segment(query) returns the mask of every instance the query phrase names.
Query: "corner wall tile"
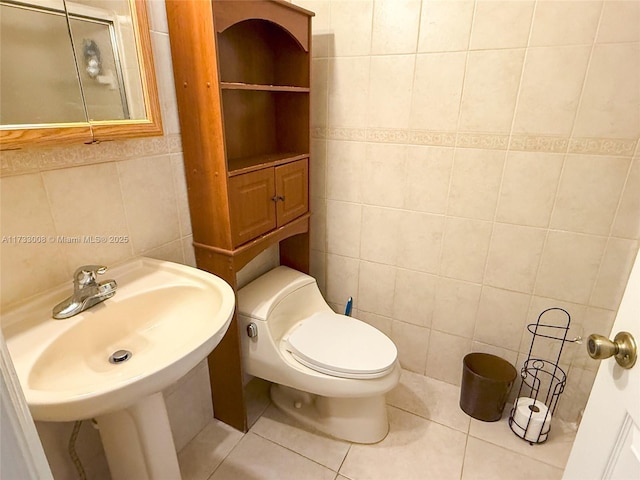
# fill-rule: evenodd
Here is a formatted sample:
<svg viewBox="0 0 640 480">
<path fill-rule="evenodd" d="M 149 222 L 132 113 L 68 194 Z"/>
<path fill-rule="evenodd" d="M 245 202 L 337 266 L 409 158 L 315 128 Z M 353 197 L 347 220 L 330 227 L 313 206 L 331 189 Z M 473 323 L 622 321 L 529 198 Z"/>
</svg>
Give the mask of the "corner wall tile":
<svg viewBox="0 0 640 480">
<path fill-rule="evenodd" d="M 543 1 L 536 4 L 530 41 L 530 46 L 586 45 L 591 45 L 594 40 L 603 1 L 575 0 L 569 1 Z M 572 18 L 572 22 L 563 22 L 558 19 Z"/>
<path fill-rule="evenodd" d="M 432 329 L 471 339 L 473 335 L 481 291 L 481 285 L 440 277 L 438 277 L 435 295 Z"/>
<path fill-rule="evenodd" d="M 362 211 L 362 206 L 357 204 L 328 200 L 326 204 L 327 212 L 326 240 L 327 244 L 327 252 L 329 253 L 356 258 L 360 257 L 360 246 Z"/>
<path fill-rule="evenodd" d="M 339 57 L 358 55 L 370 55 L 372 28 L 373 4 L 373 0 L 358 1 L 332 2 L 330 9 L 330 23 L 329 27 L 334 37 L 329 49 L 329 55 Z"/>
<path fill-rule="evenodd" d="M 368 143 L 366 150 L 366 158 L 363 163 L 360 181 L 361 183 L 360 189 L 362 196 L 362 203 L 387 207 L 401 207 L 404 202 L 404 187 L 406 156 L 406 147 L 401 145 Z"/>
<path fill-rule="evenodd" d="M 453 53 L 421 54 L 416 56 L 415 77 L 412 92 L 410 125 L 412 129 L 421 130 L 436 130 L 455 131 L 457 126 L 466 60 L 466 55 L 463 51 Z"/>
<path fill-rule="evenodd" d="M 344 311 L 344 307 L 348 298 L 353 296 L 354 304 L 354 308 L 358 308 L 358 291 L 360 262 L 356 259 L 327 254 L 326 260 L 327 264 L 326 293 L 326 297 L 327 301 L 335 304 L 340 305 L 340 311 Z"/>
<path fill-rule="evenodd" d="M 402 269 L 398 269 L 396 275 L 396 282 L 394 287 L 395 293 L 393 305 L 393 318 L 400 320 L 404 322 L 428 328 L 431 324 L 434 296 L 436 284 L 436 277 L 428 274 Z"/>
<path fill-rule="evenodd" d="M 501 224 L 495 224 L 493 231 L 484 280 L 485 284 L 510 290 L 526 293 L 532 293 L 547 231 L 541 229 Z"/>
<path fill-rule="evenodd" d="M 122 192 L 132 244 L 135 252 L 141 252 L 180 238 L 180 229 L 171 160 L 169 156 L 158 157 L 137 159 L 118 163 L 118 170 Z"/>
<path fill-rule="evenodd" d="M 360 262 L 358 295 L 358 309 L 364 311 L 375 313 L 385 316 L 392 316 L 395 290 L 394 292 L 396 273 L 395 267 L 362 261 L 364 262 Z"/>
<path fill-rule="evenodd" d="M 325 58 L 313 58 L 311 68 L 313 73 L 311 77 L 311 99 L 310 103 L 311 117 L 310 122 L 313 127 L 326 127 L 328 123 L 328 115 L 329 69 L 329 59 Z"/>
<path fill-rule="evenodd" d="M 426 367 L 430 333 L 430 329 L 399 321 L 395 319 L 392 324 L 391 338 L 398 348 L 398 358 L 403 368 L 416 373 L 424 374 Z"/>
<path fill-rule="evenodd" d="M 66 262 L 67 245 L 57 242 L 57 232 L 41 173 L 30 174 L 0 179 L 0 197 L 2 226 L 1 231 L 4 240 L 0 249 L 0 282 L 2 286 L 1 303 L 2 307 L 27 298 L 54 286 L 71 280 L 72 274 Z M 38 243 L 27 243 L 32 236 Z"/>
<path fill-rule="evenodd" d="M 404 192 L 404 208 L 418 211 L 443 214 L 446 210 L 449 186 L 452 167 L 454 150 L 450 148 L 414 146 L 408 146 L 405 169 Z"/>
<path fill-rule="evenodd" d="M 370 65 L 371 61 L 369 57 L 344 57 L 340 58 L 333 58 L 329 61 L 328 80 L 328 127 L 346 127 L 361 128 L 367 126 L 368 122 L 369 78 Z M 334 5 L 352 4 L 358 6 L 362 2 L 340 2 Z"/>
<path fill-rule="evenodd" d="M 572 130 L 591 50 L 590 46 L 578 46 L 574 47 L 560 47 L 528 48 L 513 129 L 517 133 L 539 133 L 569 136 Z"/>
<path fill-rule="evenodd" d="M 471 340 L 441 332 L 432 330 L 429 340 L 429 345 L 426 369 L 425 373 L 428 376 L 455 385 L 461 385 L 463 359 L 465 355 L 471 351 Z"/>
<path fill-rule="evenodd" d="M 492 228 L 492 223 L 484 221 L 449 217 L 446 219 L 440 270 L 440 274 L 447 277 L 478 283 L 482 281 Z"/>
<path fill-rule="evenodd" d="M 524 57 L 524 49 L 508 49 L 506 50 L 495 50 L 471 51 L 468 56 L 466 74 L 461 106 L 459 129 L 466 132 L 474 132 L 509 133 L 515 109 L 517 94 L 521 76 Z"/>
<path fill-rule="evenodd" d="M 178 213 L 181 237 L 191 235 L 192 231 L 190 216 L 190 210 L 189 205 L 184 163 L 182 154 L 171 155 L 172 166 Z"/>
<path fill-rule="evenodd" d="M 415 55 L 392 55 L 388 56 L 372 56 L 369 84 L 368 115 L 368 127 L 399 128 L 405 129 L 409 127 L 413 81 L 414 77 Z"/>
<path fill-rule="evenodd" d="M 593 292 L 589 303 L 594 306 L 616 311 L 620 304 L 634 260 L 638 252 L 639 241 L 613 238 L 610 238 L 606 247 L 603 258 Z"/>
<path fill-rule="evenodd" d="M 163 127 L 165 134 L 175 134 L 180 132 L 180 126 L 177 107 L 177 100 L 175 90 L 170 43 L 168 34 L 156 32 L 151 32 L 151 36 L 159 95 L 162 114 Z"/>
<path fill-rule="evenodd" d="M 606 244 L 606 238 L 559 231 L 550 231 L 544 249 L 534 291 L 538 295 L 583 304 L 587 303 L 596 279 L 598 270 Z"/>
<path fill-rule="evenodd" d="M 392 54 L 415 53 L 418 39 L 418 25 L 420 17 L 421 0 L 374 0 L 371 53 L 374 55 L 379 54 Z"/>
<path fill-rule="evenodd" d="M 573 135 L 577 137 L 614 138 L 637 139 L 640 134 L 640 109 L 636 107 L 640 102 L 640 91 L 637 87 L 640 82 L 640 42 L 629 44 L 595 44 L 593 51 L 583 90 L 581 103 L 578 109 Z"/>
<path fill-rule="evenodd" d="M 495 212 L 506 152 L 486 150 L 466 149 L 457 149 L 454 156 L 452 179 L 449 194 L 449 202 L 447 210 L 448 215 L 487 220 L 493 220 Z"/>
<path fill-rule="evenodd" d="M 71 273 L 79 266 L 85 264 L 102 264 L 108 266 L 122 261 L 132 256 L 133 241 L 132 234 L 125 220 L 125 210 L 116 163 L 106 163 L 44 172 L 42 173 L 58 234 L 67 237 L 94 237 L 107 238 L 106 242 L 95 243 L 82 240 L 76 243 L 66 243 L 64 250 L 68 269 Z M 167 178 L 172 182 L 170 169 Z M 90 199 L 81 202 L 77 199 Z M 113 237 L 114 241 L 109 241 L 109 237 Z"/>
<path fill-rule="evenodd" d="M 366 158 L 366 143 L 342 141 L 330 140 L 327 143 L 327 180 L 326 195 L 328 199 L 358 202 L 361 200 L 361 184 L 362 166 Z"/>
<path fill-rule="evenodd" d="M 468 48 L 475 1 L 423 0 L 420 22 L 420 29 L 418 47 L 418 52 L 464 51 Z"/>
<path fill-rule="evenodd" d="M 149 18 L 150 28 L 152 31 L 164 33 L 168 33 L 168 27 L 165 4 L 165 0 L 151 0 L 147 2 L 147 10 Z"/>
<path fill-rule="evenodd" d="M 435 215 L 418 212 L 410 212 L 402 211 L 397 214 L 400 229 L 395 233 L 403 240 L 398 242 L 396 266 L 408 268 L 434 274 L 438 272 L 445 216 Z"/>
<path fill-rule="evenodd" d="M 530 295 L 484 286 L 482 290 L 477 316 L 477 321 L 474 336 L 474 340 L 515 351 L 519 348 L 522 333 L 527 317 Z"/>
<path fill-rule="evenodd" d="M 550 224 L 552 228 L 592 234 L 608 235 L 615 216 L 631 161 L 627 158 L 600 156 L 568 155 L 566 159 L 559 186 L 555 205 Z"/>
<path fill-rule="evenodd" d="M 496 216 L 497 221 L 530 226 L 547 227 L 551 216 L 558 184 L 563 163 L 563 156 L 557 154 L 516 152 L 510 151 L 507 156 Z"/>
<path fill-rule="evenodd" d="M 470 45 L 470 50 L 526 47 L 527 44 L 535 1 L 481 1 L 476 3 Z"/>
<path fill-rule="evenodd" d="M 383 263 L 390 265 L 396 265 L 399 246 L 397 234 L 400 227 L 400 218 L 395 210 L 385 208 L 364 206 L 363 209 L 361 243 L 360 255 L 362 259 Z"/>
<path fill-rule="evenodd" d="M 637 194 L 640 190 L 640 160 L 634 159 L 630 169 L 618 209 L 612 230 L 613 235 L 620 237 L 636 239 L 640 239 L 640 215 L 637 213 L 640 212 L 640 195 Z"/>
<path fill-rule="evenodd" d="M 640 23 L 640 5 L 637 1 L 629 0 L 608 0 L 604 2 L 604 7 L 596 41 L 599 43 L 622 42 L 636 42 L 640 41 L 640 30 L 637 28 Z"/>
</svg>

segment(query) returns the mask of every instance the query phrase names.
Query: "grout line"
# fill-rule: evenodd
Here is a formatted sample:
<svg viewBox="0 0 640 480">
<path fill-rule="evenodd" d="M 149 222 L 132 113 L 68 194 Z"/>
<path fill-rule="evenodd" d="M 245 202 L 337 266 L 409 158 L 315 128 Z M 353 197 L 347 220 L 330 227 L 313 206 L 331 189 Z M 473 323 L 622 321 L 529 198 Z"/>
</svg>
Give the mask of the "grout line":
<svg viewBox="0 0 640 480">
<path fill-rule="evenodd" d="M 534 3 L 533 9 L 531 13 L 531 17 L 528 36 L 526 45 L 524 48 L 524 53 L 522 63 L 522 67 L 520 71 L 520 76 L 514 107 L 511 125 L 509 131 L 509 138 L 513 137 L 515 124 L 523 86 L 523 81 L 525 73 L 529 51 L 531 47 L 531 41 L 533 30 L 536 11 L 537 11 L 538 1 L 536 0 Z M 507 154 L 510 150 L 510 141 L 507 150 Z"/>
<path fill-rule="evenodd" d="M 469 439 L 469 433 L 467 432 L 465 439 L 465 444 L 462 457 L 462 463 L 460 473 L 460 479 L 462 480 L 464 476 L 464 468 L 466 461 L 467 454 L 467 450 Z"/>
<path fill-rule="evenodd" d="M 575 133 L 578 116 L 582 106 L 583 98 L 584 100 L 585 89 L 591 68 L 594 53 L 600 28 L 604 14 L 605 6 L 606 1 L 602 1 L 598 21 L 591 44 L 591 48 L 585 71 L 581 89 L 572 124 L 572 127 L 569 136 L 569 140 L 575 137 Z"/>
<path fill-rule="evenodd" d="M 344 465 L 344 464 L 349 453 L 353 445 L 353 443 L 350 443 L 348 447 L 347 451 L 344 456 L 339 466 L 337 471 L 338 475 L 341 475 L 340 471 Z"/>
<path fill-rule="evenodd" d="M 216 465 L 207 478 L 207 480 L 211 480 L 216 471 L 223 465 L 226 460 L 231 454 L 242 442 L 248 433 L 249 432 L 245 433 L 242 433 L 242 437 L 235 444 L 227 453 L 217 465 Z"/>
<path fill-rule="evenodd" d="M 324 468 L 333 472 L 338 473 L 338 471 L 331 468 L 325 465 L 286 445 L 284 445 L 278 442 L 277 441 L 255 432 L 247 432 L 248 435 L 250 433 L 269 442 L 294 454 L 312 462 Z M 294 427 L 307 433 L 316 434 L 320 435 L 323 438 L 332 440 L 334 439 L 318 432 L 311 431 L 296 425 Z M 343 440 L 343 442 L 350 443 Z"/>
<path fill-rule="evenodd" d="M 476 340 L 479 328 L 478 315 L 483 296 L 487 287 L 489 286 L 486 282 L 486 276 L 491 254 L 491 248 L 495 240 L 496 227 L 501 195 L 505 178 L 509 154 L 511 150 L 511 143 L 510 139 L 513 137 L 519 103 L 531 40 L 537 6 L 537 0 L 533 6 L 529 27 L 529 31 L 526 45 L 522 59 L 519 82 L 516 94 L 509 133 L 509 139 L 506 150 L 504 154 L 500 179 L 495 206 L 491 223 L 491 232 L 482 274 L 482 285 L 480 299 L 476 311 L 473 336 L 472 341 Z M 537 275 L 537 269 L 534 278 L 532 291 L 528 292 L 517 292 L 523 293 L 528 296 L 526 312 L 528 313 L 531 307 L 533 300 L 533 290 L 535 286 Z M 526 325 L 526 316 L 523 323 Z"/>
<path fill-rule="evenodd" d="M 497 443 L 497 441 L 485 438 L 469 433 L 468 436 L 480 441 L 490 444 L 501 449 L 510 453 L 518 455 L 524 457 L 533 461 L 538 462 L 543 464 L 557 469 L 564 470 L 564 467 L 560 467 L 546 460 L 523 453 L 520 451 L 507 447 L 503 444 Z M 518 440 L 525 442 L 525 441 L 521 439 Z"/>
<path fill-rule="evenodd" d="M 419 418 L 420 419 L 442 426 L 452 430 L 464 434 L 466 437 L 468 434 L 470 422 L 465 430 L 461 430 L 452 426 L 422 415 L 413 411 L 407 409 L 400 406 L 389 403 L 388 402 L 386 406 L 394 408 L 408 414 Z M 450 384 L 441 380 L 425 375 L 414 373 L 423 377 L 432 379 L 455 386 L 454 384 Z"/>
</svg>

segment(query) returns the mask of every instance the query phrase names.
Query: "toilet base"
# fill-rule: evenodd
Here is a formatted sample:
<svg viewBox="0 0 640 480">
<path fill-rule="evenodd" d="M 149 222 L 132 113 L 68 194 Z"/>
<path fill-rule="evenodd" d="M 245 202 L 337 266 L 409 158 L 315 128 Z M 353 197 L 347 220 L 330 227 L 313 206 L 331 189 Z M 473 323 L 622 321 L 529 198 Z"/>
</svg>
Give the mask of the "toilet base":
<svg viewBox="0 0 640 480">
<path fill-rule="evenodd" d="M 389 430 L 386 402 L 384 394 L 371 397 L 348 398 L 340 397 L 324 397 L 277 384 L 272 384 L 270 391 L 272 401 L 281 410 L 304 425 L 311 427 L 330 436 L 351 442 L 369 444 L 378 442 L 385 438 Z"/>
</svg>

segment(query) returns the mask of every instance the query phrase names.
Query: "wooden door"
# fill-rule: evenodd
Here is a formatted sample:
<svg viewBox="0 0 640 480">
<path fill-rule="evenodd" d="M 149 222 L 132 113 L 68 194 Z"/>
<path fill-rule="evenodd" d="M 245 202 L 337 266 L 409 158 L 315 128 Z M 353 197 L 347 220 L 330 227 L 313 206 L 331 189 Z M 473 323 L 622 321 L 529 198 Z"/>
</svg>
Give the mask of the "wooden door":
<svg viewBox="0 0 640 480">
<path fill-rule="evenodd" d="M 274 204 L 275 199 L 274 170 L 269 168 L 235 176 L 229 178 L 229 197 L 232 237 L 233 245 L 237 246 L 247 242 L 277 227 Z"/>
<path fill-rule="evenodd" d="M 304 159 L 298 161 L 276 167 L 275 172 L 276 194 L 279 201 L 276 202 L 277 210 L 277 226 L 279 227 L 293 220 L 308 211 L 308 159 Z"/>
</svg>

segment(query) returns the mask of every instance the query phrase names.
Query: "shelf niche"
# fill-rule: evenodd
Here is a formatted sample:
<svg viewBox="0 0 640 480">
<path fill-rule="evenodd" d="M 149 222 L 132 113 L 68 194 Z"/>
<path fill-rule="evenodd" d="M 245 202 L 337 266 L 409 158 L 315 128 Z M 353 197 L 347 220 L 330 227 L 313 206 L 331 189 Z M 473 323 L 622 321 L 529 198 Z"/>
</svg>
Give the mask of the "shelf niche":
<svg viewBox="0 0 640 480">
<path fill-rule="evenodd" d="M 221 82 L 300 87 L 310 87 L 309 58 L 309 52 L 298 41 L 293 35 L 278 25 L 267 20 L 257 19 L 251 19 L 240 22 L 229 27 L 217 35 L 220 72 L 220 78 Z"/>
<path fill-rule="evenodd" d="M 308 93 L 277 92 L 228 89 L 222 89 L 222 98 L 224 117 L 224 130 L 228 164 L 230 171 L 236 159 L 272 155 L 280 155 L 288 152 L 309 153 L 309 102 Z"/>
</svg>

